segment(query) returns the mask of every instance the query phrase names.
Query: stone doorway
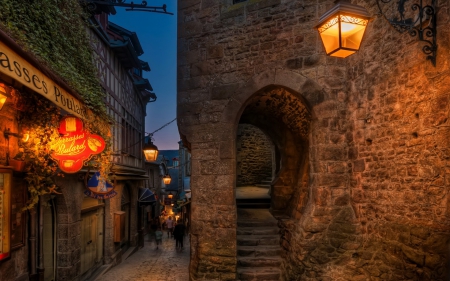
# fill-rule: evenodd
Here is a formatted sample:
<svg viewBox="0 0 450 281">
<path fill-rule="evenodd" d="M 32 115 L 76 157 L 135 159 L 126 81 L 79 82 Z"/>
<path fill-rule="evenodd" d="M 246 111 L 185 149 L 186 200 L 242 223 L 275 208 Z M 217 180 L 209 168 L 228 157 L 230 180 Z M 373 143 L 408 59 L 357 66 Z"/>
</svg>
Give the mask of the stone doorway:
<svg viewBox="0 0 450 281">
<path fill-rule="evenodd" d="M 249 124 L 239 124 L 237 132 L 236 143 L 236 203 L 238 208 L 261 208 L 270 209 L 270 188 L 275 170 L 273 162 L 275 153 L 273 153 L 274 147 L 270 139 L 258 128 Z"/>
<path fill-rule="evenodd" d="M 306 204 L 308 190 L 307 185 L 309 161 L 309 151 L 308 138 L 311 116 L 309 109 L 299 94 L 281 86 L 271 85 L 260 90 L 248 99 L 239 121 L 238 129 L 244 127 L 256 128 L 264 133 L 271 144 L 271 180 L 269 194 L 271 198 L 270 209 L 274 216 L 290 216 L 293 209 L 298 207 L 299 199 Z M 239 170 L 239 152 L 237 152 L 237 165 Z M 237 170 L 237 187 L 240 182 Z M 239 143 L 235 144 L 239 150 Z"/>
</svg>

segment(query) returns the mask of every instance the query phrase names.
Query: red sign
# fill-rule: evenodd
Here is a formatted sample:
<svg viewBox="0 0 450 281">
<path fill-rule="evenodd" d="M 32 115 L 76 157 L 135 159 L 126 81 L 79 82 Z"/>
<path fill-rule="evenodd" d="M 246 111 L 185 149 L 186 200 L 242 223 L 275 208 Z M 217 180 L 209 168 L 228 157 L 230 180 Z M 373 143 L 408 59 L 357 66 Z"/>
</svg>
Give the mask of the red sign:
<svg viewBox="0 0 450 281">
<path fill-rule="evenodd" d="M 60 123 L 59 132 L 62 136 L 52 145 L 53 154 L 50 156 L 59 163 L 58 164 L 61 170 L 67 173 L 76 173 L 81 169 L 85 161 L 90 159 L 93 155 L 101 153 L 105 147 L 105 142 L 100 136 L 91 134 L 83 129 L 84 128 L 82 120 L 73 116 L 65 116 Z"/>
</svg>

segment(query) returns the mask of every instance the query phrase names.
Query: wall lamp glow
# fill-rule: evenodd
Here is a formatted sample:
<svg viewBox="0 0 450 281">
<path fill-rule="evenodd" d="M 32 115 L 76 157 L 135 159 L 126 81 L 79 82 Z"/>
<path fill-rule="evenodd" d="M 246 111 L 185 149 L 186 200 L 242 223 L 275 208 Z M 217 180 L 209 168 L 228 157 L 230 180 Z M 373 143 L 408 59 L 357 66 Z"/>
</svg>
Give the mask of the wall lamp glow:
<svg viewBox="0 0 450 281">
<path fill-rule="evenodd" d="M 165 185 L 169 185 L 171 182 L 171 176 L 169 174 L 165 174 L 167 175 L 163 176 L 163 181 Z"/>
<path fill-rule="evenodd" d="M 12 133 L 10 130 L 10 128 L 8 128 L 2 133 L 4 133 L 4 137 L 7 139 L 9 139 L 10 136 L 13 136 L 19 138 L 22 142 L 26 142 L 28 141 L 30 136 L 29 135 L 28 133 L 22 133 L 24 134 L 16 133 Z"/>
<path fill-rule="evenodd" d="M 335 6 L 320 17 L 318 25 L 316 26 L 326 51 L 327 55 L 344 58 L 358 51 L 370 18 L 370 16 L 365 8 L 350 3 L 350 0 L 335 0 Z M 420 3 L 412 3 L 410 11 L 405 8 L 405 1 L 397 1 L 393 5 L 392 0 L 376 0 L 380 12 L 398 32 L 408 32 L 410 36 L 415 37 L 426 44 L 421 48 L 435 67 L 436 65 L 436 53 L 437 49 L 436 36 L 436 0 L 415 0 Z M 394 6 L 397 8 L 391 20 L 384 14 Z M 385 10 L 382 9 L 382 4 L 387 4 Z"/>
<path fill-rule="evenodd" d="M 7 94 L 6 87 L 2 84 L 0 84 L 0 110 L 1 110 L 6 102 L 6 101 L 9 97 L 8 92 Z"/>
</svg>

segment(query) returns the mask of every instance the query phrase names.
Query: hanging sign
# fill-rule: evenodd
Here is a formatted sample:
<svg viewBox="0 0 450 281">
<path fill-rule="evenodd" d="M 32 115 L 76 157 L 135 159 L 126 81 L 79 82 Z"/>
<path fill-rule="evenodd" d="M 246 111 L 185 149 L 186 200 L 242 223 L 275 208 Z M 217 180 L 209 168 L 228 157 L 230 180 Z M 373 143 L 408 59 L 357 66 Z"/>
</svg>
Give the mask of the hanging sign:
<svg viewBox="0 0 450 281">
<path fill-rule="evenodd" d="M 89 180 L 87 183 L 87 190 L 84 191 L 84 194 L 95 199 L 102 199 L 102 200 L 111 198 L 117 195 L 117 193 L 114 189 L 114 187 L 112 184 L 105 180 L 101 180 L 100 177 L 100 173 L 96 172 Z"/>
<path fill-rule="evenodd" d="M 101 153 L 105 147 L 105 141 L 98 135 L 91 134 L 85 130 L 81 119 L 73 116 L 65 116 L 60 123 L 59 132 L 62 136 L 52 145 L 53 152 L 51 156 L 58 164 L 61 170 L 67 173 L 76 173 L 81 169 L 85 161 L 89 160 L 93 155 Z"/>
</svg>

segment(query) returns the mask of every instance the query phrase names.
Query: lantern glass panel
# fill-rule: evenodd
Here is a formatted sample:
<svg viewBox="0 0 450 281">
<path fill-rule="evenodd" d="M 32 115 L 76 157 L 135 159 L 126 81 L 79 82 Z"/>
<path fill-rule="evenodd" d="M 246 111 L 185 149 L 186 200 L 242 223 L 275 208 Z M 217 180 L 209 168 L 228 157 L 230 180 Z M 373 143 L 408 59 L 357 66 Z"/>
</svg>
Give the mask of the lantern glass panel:
<svg viewBox="0 0 450 281">
<path fill-rule="evenodd" d="M 163 180 L 164 184 L 167 185 L 171 183 L 171 178 L 169 177 L 164 177 Z"/>
<path fill-rule="evenodd" d="M 341 47 L 355 50 L 356 51 L 359 49 L 368 21 L 360 18 L 344 15 L 340 15 L 341 23 Z"/>
<path fill-rule="evenodd" d="M 156 161 L 158 153 L 158 150 L 148 149 L 150 150 L 144 150 L 144 154 L 147 161 L 152 162 L 152 161 Z"/>
<path fill-rule="evenodd" d="M 1 94 L 3 93 L 0 93 L 0 94 L 0 110 L 1 110 L 6 101 L 7 97 Z"/>
<path fill-rule="evenodd" d="M 336 16 L 331 19 L 318 28 L 321 38 L 325 48 L 327 54 L 329 54 L 338 49 L 339 49 L 339 25 L 338 16 Z"/>
</svg>

